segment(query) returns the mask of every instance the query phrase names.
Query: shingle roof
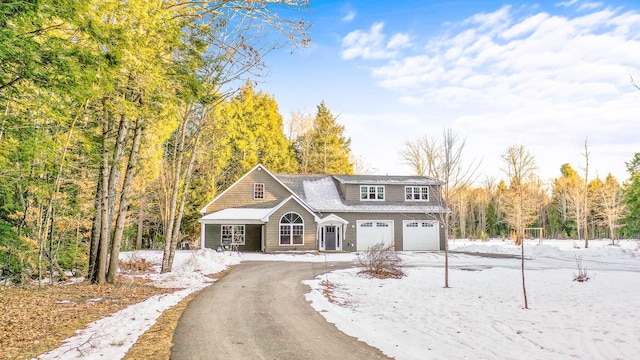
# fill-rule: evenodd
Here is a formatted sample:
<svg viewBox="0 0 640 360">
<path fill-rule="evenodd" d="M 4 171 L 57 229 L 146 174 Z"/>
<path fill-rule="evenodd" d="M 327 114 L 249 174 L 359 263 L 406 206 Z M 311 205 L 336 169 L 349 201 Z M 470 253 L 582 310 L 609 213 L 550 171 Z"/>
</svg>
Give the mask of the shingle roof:
<svg viewBox="0 0 640 360">
<path fill-rule="evenodd" d="M 423 176 L 400 176 L 378 175 L 332 175 L 336 180 L 344 184 L 400 184 L 413 185 L 417 184 L 424 185 L 441 185 L 442 182 L 434 178 Z"/>
<path fill-rule="evenodd" d="M 344 201 L 338 190 L 337 182 L 349 184 L 440 184 L 435 180 L 427 177 L 395 176 L 339 175 L 309 175 L 287 174 L 275 174 L 277 178 L 315 211 L 322 212 L 407 212 L 411 213 L 424 212 L 442 212 L 442 207 L 410 202 L 380 202 L 364 204 L 358 201 Z"/>
</svg>

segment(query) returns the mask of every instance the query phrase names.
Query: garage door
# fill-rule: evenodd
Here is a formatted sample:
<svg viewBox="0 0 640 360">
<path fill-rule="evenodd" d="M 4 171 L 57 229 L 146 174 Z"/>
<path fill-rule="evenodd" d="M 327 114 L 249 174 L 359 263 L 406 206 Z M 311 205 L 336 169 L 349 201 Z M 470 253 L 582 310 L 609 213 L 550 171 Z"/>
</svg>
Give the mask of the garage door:
<svg viewBox="0 0 640 360">
<path fill-rule="evenodd" d="M 380 242 L 391 245 L 394 245 L 393 234 L 393 220 L 372 220 L 370 221 L 357 221 L 357 250 L 360 251 L 366 250 L 373 245 Z"/>
<path fill-rule="evenodd" d="M 403 250 L 409 251 L 422 250 L 440 250 L 439 231 L 438 221 L 415 221 L 405 220 L 403 223 Z"/>
</svg>

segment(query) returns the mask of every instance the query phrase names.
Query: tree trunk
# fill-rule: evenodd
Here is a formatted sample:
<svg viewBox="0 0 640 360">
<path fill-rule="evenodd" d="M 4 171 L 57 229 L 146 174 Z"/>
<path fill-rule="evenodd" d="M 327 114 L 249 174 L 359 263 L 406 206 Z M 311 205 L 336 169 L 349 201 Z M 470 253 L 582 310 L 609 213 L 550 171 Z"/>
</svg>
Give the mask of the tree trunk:
<svg viewBox="0 0 640 360">
<path fill-rule="evenodd" d="M 165 273 L 171 271 L 175 248 L 172 247 L 172 237 L 177 205 L 177 201 L 179 189 L 180 176 L 182 169 L 182 164 L 184 153 L 184 143 L 186 135 L 186 126 L 189 112 L 187 112 L 179 130 L 178 139 L 174 153 L 173 179 L 172 186 L 171 184 L 172 192 L 170 203 L 169 215 L 168 217 L 169 223 L 166 230 L 165 237 L 165 243 L 161 273 Z"/>
<path fill-rule="evenodd" d="M 144 208 L 145 204 L 145 200 L 144 196 L 141 196 L 139 202 L 139 208 L 137 224 L 136 245 L 136 250 L 138 250 L 142 249 L 142 245 L 143 229 L 145 210 Z"/>
<path fill-rule="evenodd" d="M 528 303 L 526 290 L 525 279 L 525 268 L 524 247 L 524 241 L 521 241 L 521 265 L 522 283 L 523 291 L 524 305 L 524 309 L 528 309 Z"/>
<path fill-rule="evenodd" d="M 108 219 L 109 229 L 111 228 L 117 195 L 120 178 L 121 169 L 123 162 L 125 149 L 128 142 L 129 127 L 130 121 L 123 113 L 120 117 L 120 123 L 117 137 L 114 149 L 114 153 L 109 175 L 108 185 Z"/>
<path fill-rule="evenodd" d="M 142 121 L 141 117 L 137 122 L 132 146 L 126 171 L 120 199 L 118 215 L 117 216 L 113 239 L 111 251 L 109 268 L 106 280 L 110 283 L 114 283 L 118 270 L 119 254 L 127 215 L 130 190 L 135 176 L 135 169 L 137 165 L 139 151 L 142 135 Z"/>
<path fill-rule="evenodd" d="M 196 158 L 198 145 L 201 132 L 198 130 L 195 136 L 194 143 L 188 167 L 183 180 L 183 186 L 182 195 L 176 221 L 175 221 L 173 234 L 171 240 L 171 249 L 169 259 L 169 268 L 171 268 L 173 262 L 178 241 L 180 237 L 181 221 L 184 213 L 184 209 L 186 202 L 192 173 Z"/>
<path fill-rule="evenodd" d="M 92 283 L 103 284 L 106 282 L 107 261 L 109 237 L 109 224 L 108 220 L 109 216 L 108 202 L 109 194 L 108 187 L 109 177 L 108 166 L 109 168 L 108 134 L 108 125 L 103 124 L 103 138 L 102 161 L 101 168 L 103 168 L 100 188 L 100 213 L 95 215 L 99 218 L 98 250 L 97 252 L 96 265 L 97 269 L 94 278 L 92 278 Z"/>
<path fill-rule="evenodd" d="M 103 174 L 106 170 L 101 164 L 99 172 L 99 175 L 97 183 L 94 204 L 95 213 L 92 228 L 90 242 L 90 247 L 88 275 L 88 279 L 93 283 L 97 278 L 97 273 L 98 269 L 97 265 L 98 261 L 98 254 L 100 235 L 101 221 L 100 223 L 102 208 L 102 191 L 103 181 L 102 183 Z"/>
<path fill-rule="evenodd" d="M 444 246 L 445 254 L 445 282 L 444 287 L 449 289 L 449 248 L 448 244 L 449 240 L 449 225 L 448 216 L 449 215 L 445 214 L 444 224 L 445 238 Z"/>
</svg>

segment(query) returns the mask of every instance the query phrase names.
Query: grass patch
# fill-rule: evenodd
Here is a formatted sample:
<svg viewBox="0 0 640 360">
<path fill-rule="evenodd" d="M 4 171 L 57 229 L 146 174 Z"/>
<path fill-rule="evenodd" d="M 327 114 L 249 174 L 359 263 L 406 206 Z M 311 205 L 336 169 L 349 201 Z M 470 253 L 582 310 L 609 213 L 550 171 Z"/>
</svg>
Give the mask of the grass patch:
<svg viewBox="0 0 640 360">
<path fill-rule="evenodd" d="M 91 285 L 87 282 L 63 285 L 46 286 L 41 288 L 20 286 L 0 286 L 0 349 L 4 360 L 30 359 L 61 346 L 64 339 L 74 336 L 76 330 L 85 328 L 88 324 L 121 310 L 133 304 L 141 302 L 155 295 L 173 292 L 176 289 L 163 289 L 147 285 L 147 280 L 124 278 L 119 278 L 117 285 Z"/>
</svg>

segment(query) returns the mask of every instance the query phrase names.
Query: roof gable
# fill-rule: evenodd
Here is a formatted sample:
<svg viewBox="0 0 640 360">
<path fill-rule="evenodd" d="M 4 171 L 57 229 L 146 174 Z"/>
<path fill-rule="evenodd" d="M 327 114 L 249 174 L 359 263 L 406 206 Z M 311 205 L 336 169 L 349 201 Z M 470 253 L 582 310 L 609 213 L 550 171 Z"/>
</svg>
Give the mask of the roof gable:
<svg viewBox="0 0 640 360">
<path fill-rule="evenodd" d="M 201 215 L 210 212 L 215 211 L 221 207 L 272 207 L 274 202 L 279 202 L 291 196 L 297 196 L 294 192 L 261 164 L 255 166 L 218 195 L 200 210 Z M 272 185 L 275 184 L 277 189 L 267 187 L 267 193 L 264 200 L 254 200 L 252 191 L 253 183 L 258 183 L 262 181 L 253 182 L 248 184 L 246 183 L 252 178 L 261 178 Z M 239 202 L 238 200 L 239 194 L 243 201 Z M 218 206 L 214 206 L 217 202 Z"/>
</svg>

